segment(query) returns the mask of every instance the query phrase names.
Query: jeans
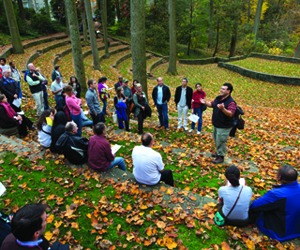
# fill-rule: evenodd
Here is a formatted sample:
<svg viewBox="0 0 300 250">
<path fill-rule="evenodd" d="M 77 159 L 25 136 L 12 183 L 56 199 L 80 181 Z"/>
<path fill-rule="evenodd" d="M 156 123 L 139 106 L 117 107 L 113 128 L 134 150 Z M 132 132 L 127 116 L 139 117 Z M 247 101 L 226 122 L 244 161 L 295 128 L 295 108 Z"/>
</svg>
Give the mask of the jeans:
<svg viewBox="0 0 300 250">
<path fill-rule="evenodd" d="M 56 103 L 57 106 L 58 101 L 62 99 L 63 97 L 60 95 L 55 95 L 54 99 Z"/>
<path fill-rule="evenodd" d="M 116 166 L 118 166 L 118 168 L 126 172 L 126 168 L 125 163 L 122 157 L 115 157 L 115 159 L 110 163 L 112 164 L 108 166 L 107 170 Z"/>
<path fill-rule="evenodd" d="M 103 100 L 102 103 L 103 101 L 103 107 L 102 111 L 105 116 L 107 113 L 106 109 L 107 107 L 107 100 Z"/>
<path fill-rule="evenodd" d="M 187 123 L 188 119 L 187 121 L 188 117 L 187 119 L 188 110 L 188 106 L 180 107 L 182 106 L 177 105 L 178 115 L 178 127 L 182 127 L 182 114 L 184 115 L 184 124 L 183 126 L 186 127 L 187 127 Z"/>
<path fill-rule="evenodd" d="M 19 94 L 18 98 L 22 98 L 23 97 L 21 87 L 20 81 L 18 82 L 17 82 L 19 89 Z"/>
<path fill-rule="evenodd" d="M 36 102 L 37 116 L 39 116 L 43 113 L 44 109 L 43 104 L 43 91 L 38 91 L 40 92 L 34 93 L 32 94 L 35 101 Z"/>
<path fill-rule="evenodd" d="M 71 113 L 70 112 L 71 119 L 77 124 L 78 128 L 77 134 L 75 135 L 81 136 L 82 132 L 82 121 L 81 114 L 75 115 L 74 115 Z"/>
<path fill-rule="evenodd" d="M 161 104 L 163 105 L 157 104 L 157 108 L 159 116 L 160 125 L 166 127 L 164 128 L 168 128 L 168 105 L 166 104 Z"/>
<path fill-rule="evenodd" d="M 216 147 L 218 157 L 219 156 L 220 156 L 224 157 L 226 154 L 227 145 L 227 141 L 229 136 L 229 134 L 232 128 L 216 128 L 214 125 L 213 136 Z"/>
<path fill-rule="evenodd" d="M 48 92 L 47 91 L 43 93 L 44 105 L 44 110 L 48 110 L 50 108 L 48 102 Z"/>
<path fill-rule="evenodd" d="M 82 127 L 89 127 L 93 126 L 93 121 L 89 120 L 84 114 L 82 108 L 81 111 L 82 125 Z"/>
<path fill-rule="evenodd" d="M 198 131 L 201 132 L 202 126 L 202 112 L 201 108 L 194 108 L 194 114 L 198 115 L 199 116 L 198 123 Z M 195 124 L 196 123 L 192 122 L 191 129 L 194 130 L 195 128 Z"/>
</svg>

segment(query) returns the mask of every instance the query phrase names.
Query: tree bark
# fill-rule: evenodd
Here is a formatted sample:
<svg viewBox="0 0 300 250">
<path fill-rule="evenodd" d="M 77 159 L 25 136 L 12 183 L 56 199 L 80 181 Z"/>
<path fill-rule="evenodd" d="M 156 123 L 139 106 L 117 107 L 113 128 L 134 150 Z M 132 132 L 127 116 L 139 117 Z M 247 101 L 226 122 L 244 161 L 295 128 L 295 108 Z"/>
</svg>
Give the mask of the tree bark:
<svg viewBox="0 0 300 250">
<path fill-rule="evenodd" d="M 83 27 L 84 42 L 87 43 L 88 43 L 87 25 L 86 20 L 86 10 L 84 5 L 84 3 L 85 5 L 84 0 L 81 0 L 80 3 L 80 8 L 81 16 Z"/>
<path fill-rule="evenodd" d="M 168 67 L 167 73 L 174 75 L 178 74 L 177 73 L 176 66 L 176 17 L 175 4 L 175 0 L 168 0 L 169 20 L 169 44 L 170 48 L 169 59 L 169 69 Z"/>
<path fill-rule="evenodd" d="M 131 41 L 132 61 L 133 79 L 137 79 L 142 86 L 142 88 L 145 93 L 148 100 L 147 76 L 146 71 L 146 54 L 145 31 L 145 0 L 130 0 L 131 6 Z"/>
<path fill-rule="evenodd" d="M 3 0 L 5 10 L 9 28 L 12 41 L 13 51 L 14 54 L 20 54 L 24 53 L 24 50 L 22 45 L 19 31 L 13 7 L 12 0 Z"/>
<path fill-rule="evenodd" d="M 45 7 L 48 15 L 51 20 L 50 10 L 50 7 L 48 1 L 49 0 L 44 0 Z"/>
<path fill-rule="evenodd" d="M 210 4 L 209 19 L 209 30 L 208 43 L 208 47 L 209 49 L 212 45 L 213 33 L 213 20 L 214 4 L 214 0 L 210 0 Z"/>
<path fill-rule="evenodd" d="M 66 25 L 66 32 L 65 30 L 66 35 L 70 36 L 70 33 L 68 20 L 67 9 L 66 0 L 64 0 L 65 11 L 64 9 L 65 13 Z"/>
<path fill-rule="evenodd" d="M 251 9 L 251 0 L 248 0 L 248 4 L 247 15 L 247 23 L 251 22 L 250 21 Z"/>
<path fill-rule="evenodd" d="M 25 13 L 23 4 L 22 0 L 18 0 L 17 3 L 18 1 L 19 12 L 20 18 L 23 19 L 21 20 L 25 22 Z"/>
<path fill-rule="evenodd" d="M 107 27 L 107 0 L 102 0 L 102 6 L 101 10 L 102 10 L 101 16 L 102 22 L 103 41 L 105 45 L 105 57 L 108 58 L 109 58 L 108 42 L 107 38 L 108 34 Z"/>
<path fill-rule="evenodd" d="M 69 26 L 71 41 L 72 46 L 73 60 L 75 71 L 76 76 L 78 80 L 81 85 L 82 91 L 84 94 L 87 90 L 87 88 L 85 74 L 85 70 L 83 60 L 81 43 L 79 30 L 78 27 L 77 11 L 75 1 L 71 0 L 66 0 L 66 7 L 68 18 Z"/>
<path fill-rule="evenodd" d="M 235 56 L 236 48 L 237 41 L 238 29 L 238 22 L 237 18 L 234 22 L 234 28 L 233 33 L 231 38 L 231 42 L 230 49 L 229 57 L 233 57 Z"/>
<path fill-rule="evenodd" d="M 121 21 L 120 11 L 119 0 L 115 0 L 116 4 L 116 11 L 118 22 Z"/>
<path fill-rule="evenodd" d="M 192 36 L 192 31 L 193 25 L 192 27 L 193 23 L 192 25 L 193 18 L 192 20 L 193 16 L 193 0 L 191 0 L 190 13 L 190 25 L 189 36 L 188 47 L 187 54 L 189 57 L 190 53 L 191 40 Z"/>
<path fill-rule="evenodd" d="M 256 38 L 256 36 L 258 32 L 261 16 L 262 7 L 263 3 L 263 0 L 258 0 L 256 11 L 255 19 L 254 24 L 253 34 L 255 35 L 255 40 Z"/>
<path fill-rule="evenodd" d="M 90 0 L 84 0 L 85 4 L 85 8 L 86 10 L 88 23 L 90 40 L 92 49 L 93 61 L 93 66 L 95 70 L 100 70 L 100 65 L 98 51 L 96 38 L 94 24 L 93 20 L 91 4 Z"/>
<path fill-rule="evenodd" d="M 299 41 L 295 52 L 293 56 L 295 58 L 300 58 L 300 41 Z"/>
<path fill-rule="evenodd" d="M 219 22 L 218 20 L 217 27 L 217 34 L 216 41 L 215 50 L 213 54 L 213 57 L 215 57 L 217 52 L 218 52 L 218 48 L 219 38 Z"/>
</svg>

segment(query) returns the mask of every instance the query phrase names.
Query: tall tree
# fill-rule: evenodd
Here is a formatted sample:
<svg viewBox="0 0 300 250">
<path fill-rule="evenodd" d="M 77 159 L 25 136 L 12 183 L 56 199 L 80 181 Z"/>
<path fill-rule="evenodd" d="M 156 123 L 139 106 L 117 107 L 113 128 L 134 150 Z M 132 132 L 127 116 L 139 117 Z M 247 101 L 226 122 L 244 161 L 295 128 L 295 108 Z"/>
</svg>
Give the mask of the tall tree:
<svg viewBox="0 0 300 250">
<path fill-rule="evenodd" d="M 12 41 L 13 49 L 13 53 L 17 54 L 21 54 L 24 53 L 24 50 L 22 45 L 19 31 L 13 7 L 12 0 L 3 0 L 5 10 L 9 28 Z"/>
<path fill-rule="evenodd" d="M 67 11 L 66 0 L 64 0 L 64 11 L 65 17 L 66 31 L 65 30 L 66 35 L 70 36 L 70 32 L 68 19 L 68 15 L 66 9 Z"/>
<path fill-rule="evenodd" d="M 98 51 L 96 38 L 94 24 L 93 20 L 91 4 L 90 0 L 84 0 L 85 4 L 85 7 L 87 15 L 89 31 L 90 40 L 92 49 L 93 61 L 93 66 L 95 70 L 100 70 L 100 65 Z"/>
<path fill-rule="evenodd" d="M 66 7 L 68 19 L 70 34 L 72 47 L 73 59 L 76 77 L 81 84 L 82 89 L 84 93 L 87 91 L 87 87 L 86 82 L 84 65 L 83 60 L 81 43 L 79 30 L 78 27 L 78 22 L 76 5 L 75 1 L 71 0 L 65 0 L 66 2 Z"/>
<path fill-rule="evenodd" d="M 23 22 L 25 22 L 25 13 L 23 4 L 22 0 L 18 0 L 17 3 L 18 1 L 19 13 L 20 17 Z"/>
<path fill-rule="evenodd" d="M 214 5 L 214 0 L 210 0 L 209 5 L 209 32 L 208 41 L 208 45 L 207 45 L 209 49 L 212 45 L 213 35 L 213 21 Z"/>
<path fill-rule="evenodd" d="M 122 21 L 121 20 L 120 9 L 119 0 L 115 0 L 116 4 L 116 10 L 118 22 Z"/>
<path fill-rule="evenodd" d="M 174 75 L 178 74 L 177 73 L 176 66 L 176 17 L 175 0 L 168 0 L 169 21 L 169 44 L 170 48 L 169 55 L 169 66 L 167 72 L 168 73 Z"/>
<path fill-rule="evenodd" d="M 300 58 L 300 41 L 299 41 L 295 50 L 293 57 L 296 58 Z"/>
<path fill-rule="evenodd" d="M 84 42 L 87 43 L 88 43 L 87 27 L 86 18 L 86 11 L 85 4 L 84 0 L 81 0 L 80 3 L 80 7 L 79 7 L 81 15 L 82 22 L 83 28 Z"/>
<path fill-rule="evenodd" d="M 131 43 L 132 59 L 133 79 L 137 79 L 142 86 L 145 93 L 148 99 L 147 79 L 146 68 L 146 55 L 145 32 L 145 0 L 130 0 L 131 6 Z"/>
<path fill-rule="evenodd" d="M 50 18 L 51 18 L 50 9 L 49 3 L 48 0 L 44 0 L 45 7 L 48 15 L 49 17 Z"/>
<path fill-rule="evenodd" d="M 232 33 L 231 40 L 230 48 L 229 57 L 234 57 L 235 55 L 237 42 L 238 32 L 238 28 L 240 16 L 240 8 L 238 0 L 235 0 L 235 4 L 234 4 L 232 13 L 233 13 L 232 17 L 233 21 L 233 29 Z"/>
<path fill-rule="evenodd" d="M 193 0 L 191 0 L 190 3 L 190 18 L 189 31 L 188 46 L 187 54 L 189 57 L 190 53 L 190 50 L 192 37 L 193 23 L 193 15 L 194 7 Z"/>
<path fill-rule="evenodd" d="M 255 17 L 254 24 L 253 34 L 255 35 L 255 40 L 256 38 L 256 36 L 258 32 L 261 16 L 262 8 L 263 4 L 263 0 L 258 0 L 257 4 L 256 13 Z"/>
<path fill-rule="evenodd" d="M 101 11 L 102 9 L 101 17 L 102 23 L 103 37 L 103 41 L 105 45 L 105 54 L 106 58 L 109 58 L 108 42 L 107 37 L 108 34 L 107 29 L 107 0 L 102 0 L 102 6 Z"/>
</svg>

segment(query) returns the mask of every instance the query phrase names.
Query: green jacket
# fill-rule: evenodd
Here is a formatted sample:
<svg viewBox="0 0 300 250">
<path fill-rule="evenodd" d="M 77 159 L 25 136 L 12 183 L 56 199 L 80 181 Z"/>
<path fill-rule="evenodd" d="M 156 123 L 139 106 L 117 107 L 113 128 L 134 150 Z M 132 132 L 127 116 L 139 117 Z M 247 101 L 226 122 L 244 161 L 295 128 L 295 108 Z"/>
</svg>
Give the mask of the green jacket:
<svg viewBox="0 0 300 250">
<path fill-rule="evenodd" d="M 52 81 L 55 81 L 57 75 L 55 70 L 53 70 L 51 78 L 52 78 Z M 58 76 L 62 77 L 62 75 L 60 71 L 59 72 L 60 75 Z"/>
<path fill-rule="evenodd" d="M 142 107 L 143 106 L 138 103 L 137 93 L 136 92 L 133 96 L 133 101 L 136 106 L 136 108 L 134 114 L 135 118 L 138 114 L 139 116 L 140 111 Z M 145 100 L 147 103 L 147 99 L 146 96 L 144 92 L 141 93 L 145 96 Z"/>
</svg>

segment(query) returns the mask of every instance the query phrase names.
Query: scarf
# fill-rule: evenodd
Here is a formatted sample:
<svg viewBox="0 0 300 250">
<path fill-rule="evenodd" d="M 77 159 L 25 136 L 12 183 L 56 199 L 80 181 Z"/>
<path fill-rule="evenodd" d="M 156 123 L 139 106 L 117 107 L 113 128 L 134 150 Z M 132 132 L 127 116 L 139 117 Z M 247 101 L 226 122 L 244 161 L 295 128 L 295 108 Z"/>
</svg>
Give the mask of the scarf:
<svg viewBox="0 0 300 250">
<path fill-rule="evenodd" d="M 12 108 L 9 103 L 0 103 L 0 105 L 1 105 L 6 109 L 8 117 L 11 118 L 13 118 L 16 114 L 15 112 Z"/>
</svg>

